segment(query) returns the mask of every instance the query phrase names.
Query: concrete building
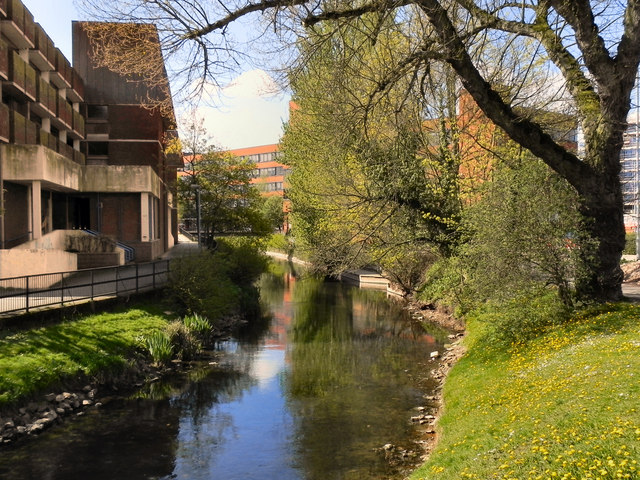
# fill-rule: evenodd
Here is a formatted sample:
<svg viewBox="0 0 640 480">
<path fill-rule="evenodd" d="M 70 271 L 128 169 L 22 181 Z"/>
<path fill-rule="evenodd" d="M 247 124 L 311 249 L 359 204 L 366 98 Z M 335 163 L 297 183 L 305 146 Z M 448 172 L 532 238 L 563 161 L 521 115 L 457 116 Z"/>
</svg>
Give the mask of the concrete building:
<svg viewBox="0 0 640 480">
<path fill-rule="evenodd" d="M 139 99 L 149 97 L 143 84 L 131 81 L 105 69 L 96 67 L 82 23 L 73 23 L 73 67 L 19 0 L 0 1 L 0 72 L 2 99 L 0 106 L 0 272 L 0 278 L 22 275 L 75 269 L 79 263 L 69 252 L 69 237 L 80 235 L 79 230 L 88 229 L 109 237 L 135 256 L 136 261 L 150 260 L 159 256 L 174 244 L 177 238 L 177 215 L 173 200 L 176 172 L 181 160 L 179 156 L 165 155 L 164 148 L 174 123 L 173 112 L 164 113 L 143 107 Z M 33 261 L 29 261 L 29 252 L 33 253 Z M 60 231 L 70 232 L 66 237 Z"/>
<path fill-rule="evenodd" d="M 640 126 L 635 118 L 631 121 L 624 135 L 624 142 L 620 157 L 621 169 L 620 177 L 623 191 L 624 211 L 624 220 L 626 232 L 637 232 L 640 215 Z"/>
</svg>

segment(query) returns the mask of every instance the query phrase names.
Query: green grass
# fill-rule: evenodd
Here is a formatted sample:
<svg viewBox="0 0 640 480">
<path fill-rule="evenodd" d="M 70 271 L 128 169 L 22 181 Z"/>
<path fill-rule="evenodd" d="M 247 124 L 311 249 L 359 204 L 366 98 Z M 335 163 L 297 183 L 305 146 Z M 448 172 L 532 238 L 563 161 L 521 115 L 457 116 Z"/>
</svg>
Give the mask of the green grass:
<svg viewBox="0 0 640 480">
<path fill-rule="evenodd" d="M 636 253 L 636 234 L 634 233 L 627 233 L 626 236 L 626 240 L 625 247 L 623 253 L 623 254 L 628 255 L 635 255 Z"/>
<path fill-rule="evenodd" d="M 444 411 L 438 425 L 440 440 L 429 460 L 412 475 L 412 479 L 579 479 L 640 478 L 640 319 L 640 305 L 612 304 L 582 312 L 565 325 L 552 327 L 544 334 L 527 345 L 513 346 L 509 351 L 485 343 L 485 325 L 472 319 L 468 322 L 467 354 L 454 368 L 446 382 L 444 393 Z"/>
<path fill-rule="evenodd" d="M 0 332 L 0 407 L 7 406 L 59 383 L 76 378 L 123 371 L 129 361 L 141 347 L 143 336 L 167 326 L 168 320 L 164 314 L 150 308 L 141 307 L 119 312 L 105 313 L 88 316 L 45 327 L 23 331 L 8 331 Z"/>
</svg>

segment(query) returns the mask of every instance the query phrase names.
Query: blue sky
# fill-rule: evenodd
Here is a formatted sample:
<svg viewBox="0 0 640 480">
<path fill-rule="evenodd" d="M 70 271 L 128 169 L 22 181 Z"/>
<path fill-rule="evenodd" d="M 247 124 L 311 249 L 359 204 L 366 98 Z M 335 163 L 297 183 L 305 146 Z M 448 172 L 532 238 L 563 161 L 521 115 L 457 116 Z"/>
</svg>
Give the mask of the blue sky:
<svg viewBox="0 0 640 480">
<path fill-rule="evenodd" d="M 198 114 L 205 118 L 205 126 L 217 146 L 229 149 L 277 143 L 282 132 L 282 123 L 288 119 L 288 95 L 268 93 L 271 82 L 269 77 L 265 72 L 258 70 L 249 70 L 241 74 L 224 89 L 214 92 L 216 106 L 201 107 Z M 71 25 L 72 20 L 83 20 L 74 5 L 74 0 L 21 0 L 34 16 L 35 22 L 40 23 L 58 48 L 72 61 Z M 176 110 L 182 110 L 187 106 L 176 105 Z"/>
</svg>

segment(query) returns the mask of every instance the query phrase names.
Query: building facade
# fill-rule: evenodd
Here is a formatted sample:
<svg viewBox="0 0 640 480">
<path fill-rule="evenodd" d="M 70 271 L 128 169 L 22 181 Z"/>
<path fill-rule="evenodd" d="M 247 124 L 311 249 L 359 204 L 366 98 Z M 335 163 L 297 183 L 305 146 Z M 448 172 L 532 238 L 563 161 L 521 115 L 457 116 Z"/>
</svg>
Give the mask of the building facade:
<svg viewBox="0 0 640 480">
<path fill-rule="evenodd" d="M 286 233 L 290 230 L 289 215 L 291 208 L 291 203 L 286 194 L 287 182 L 287 178 L 290 172 L 290 167 L 285 165 L 279 161 L 282 155 L 277 144 L 270 144 L 261 146 L 249 147 L 231 150 L 229 152 L 238 157 L 246 157 L 250 161 L 256 165 L 251 183 L 258 188 L 263 196 L 279 196 L 283 197 L 284 222 L 281 229 Z"/>
<path fill-rule="evenodd" d="M 144 108 L 140 103 L 140 90 L 144 88 L 104 69 L 96 68 L 89 53 L 89 45 L 81 23 L 74 23 L 73 32 L 75 69 L 56 47 L 43 29 L 19 0 L 0 0 L 0 87 L 2 95 L 0 106 L 0 258 L 0 278 L 73 268 L 73 261 L 48 263 L 22 261 L 18 269 L 9 266 L 17 250 L 46 250 L 49 257 L 64 257 L 65 237 L 53 232 L 86 229 L 103 234 L 131 248 L 137 261 L 151 260 L 170 248 L 177 238 L 177 215 L 173 204 L 176 170 L 180 157 L 165 156 L 164 147 L 173 123 L 173 116 Z"/>
<path fill-rule="evenodd" d="M 620 157 L 621 169 L 620 177 L 623 193 L 625 229 L 629 232 L 636 232 L 638 228 L 638 222 L 640 214 L 640 124 L 636 121 L 629 124 L 624 136 L 624 142 Z"/>
<path fill-rule="evenodd" d="M 279 161 L 281 154 L 277 143 L 268 145 L 249 147 L 231 150 L 228 151 L 235 156 L 240 157 L 244 157 L 256 165 L 253 174 L 253 178 L 251 184 L 256 185 L 264 196 L 272 196 L 277 195 L 285 197 L 286 179 L 290 170 L 290 168 Z"/>
</svg>

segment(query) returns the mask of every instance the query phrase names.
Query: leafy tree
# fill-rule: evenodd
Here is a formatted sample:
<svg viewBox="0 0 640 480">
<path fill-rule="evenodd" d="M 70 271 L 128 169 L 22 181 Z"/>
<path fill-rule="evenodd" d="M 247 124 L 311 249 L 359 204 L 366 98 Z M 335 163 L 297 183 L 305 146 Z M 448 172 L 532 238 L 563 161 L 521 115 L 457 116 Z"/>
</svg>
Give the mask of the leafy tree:
<svg viewBox="0 0 640 480">
<path fill-rule="evenodd" d="M 396 89 L 369 111 L 363 111 L 357 106 L 367 101 L 367 93 L 372 87 L 373 78 L 357 78 L 350 72 L 365 62 L 372 73 L 390 57 L 389 44 L 404 41 L 398 25 L 392 20 L 380 25 L 375 16 L 366 16 L 355 26 L 344 27 L 340 38 L 314 48 L 318 40 L 313 32 L 298 44 L 302 57 L 309 56 L 299 67 L 291 70 L 291 82 L 297 107 L 286 130 L 282 143 L 285 161 L 293 167 L 289 180 L 288 196 L 292 199 L 296 237 L 311 247 L 315 264 L 333 273 L 372 262 L 380 264 L 409 291 L 415 283 L 415 278 L 408 280 L 406 267 L 397 257 L 397 251 L 419 251 L 435 249 L 446 255 L 457 241 L 457 228 L 460 206 L 457 189 L 457 158 L 450 139 L 455 123 L 449 121 L 455 111 L 455 105 L 449 112 L 442 106 L 431 107 L 439 121 L 425 125 L 421 98 L 418 94 L 407 100 L 405 89 Z M 369 37 L 368 30 L 384 28 L 386 41 L 374 46 L 361 46 Z M 351 53 L 358 49 L 360 58 L 355 62 Z"/>
<path fill-rule="evenodd" d="M 200 203 L 202 230 L 207 238 L 216 233 L 244 233 L 265 234 L 269 232 L 270 228 L 261 211 L 262 199 L 259 192 L 250 182 L 255 165 L 246 159 L 237 157 L 231 154 L 219 151 L 212 150 L 199 156 L 195 162 L 195 170 L 188 175 L 181 177 L 178 184 L 178 196 L 184 206 L 183 215 L 196 218 L 196 189 L 200 190 Z"/>
<path fill-rule="evenodd" d="M 595 254 L 593 242 L 588 239 L 583 219 L 579 212 L 579 201 L 576 193 L 567 182 L 541 162 L 524 156 L 517 162 L 497 167 L 494 180 L 484 184 L 483 197 L 465 211 L 465 222 L 470 238 L 461 251 L 461 258 L 467 272 L 466 286 L 473 292 L 472 296 L 478 303 L 490 299 L 499 301 L 511 299 L 525 291 L 535 291 L 546 285 L 554 285 L 563 303 L 568 306 L 573 306 L 572 283 L 579 274 L 583 259 Z"/>
<path fill-rule="evenodd" d="M 191 46 L 185 66 L 189 72 L 199 71 L 201 76 L 185 75 L 191 82 L 194 78 L 214 79 L 233 50 L 227 35 L 228 27 L 239 18 L 260 15 L 289 40 L 296 34 L 299 25 L 319 32 L 317 45 L 321 46 L 331 39 L 340 40 L 345 25 L 357 25 L 361 17 L 371 14 L 377 16 L 380 26 L 391 19 L 403 25 L 404 41 L 386 44 L 390 56 L 373 71 L 362 62 L 362 77 L 375 73 L 368 101 L 361 106 L 366 109 L 385 98 L 392 88 L 407 86 L 408 94 L 428 77 L 435 62 L 445 62 L 456 73 L 462 85 L 489 119 L 517 143 L 527 149 L 567 180 L 579 194 L 581 212 L 591 220 L 588 224 L 592 236 L 598 240 L 597 255 L 584 260 L 589 267 L 576 283 L 582 295 L 604 300 L 620 299 L 622 274 L 619 263 L 624 244 L 624 232 L 619 157 L 630 104 L 630 97 L 640 60 L 640 1 L 530 0 L 520 2 L 473 0 L 404 0 L 397 2 L 370 0 L 355 3 L 339 1 L 270 0 L 193 3 L 189 0 L 105 2 L 83 0 L 105 18 L 135 21 L 154 21 L 159 23 L 165 53 L 180 52 L 182 46 Z M 565 109 L 576 113 L 584 136 L 584 153 L 579 155 L 520 107 L 548 103 L 548 94 L 542 103 L 540 92 L 553 90 L 553 84 L 566 92 Z M 532 91 L 523 80 L 542 65 L 547 66 L 550 81 Z M 524 67 L 510 46 L 527 43 L 534 46 L 535 58 Z M 385 28 L 367 31 L 368 44 L 384 43 Z"/>
<path fill-rule="evenodd" d="M 284 202 L 283 197 L 275 194 L 264 199 L 261 210 L 262 214 L 272 229 L 277 229 L 279 232 L 282 228 L 285 220 L 284 209 Z"/>
</svg>

